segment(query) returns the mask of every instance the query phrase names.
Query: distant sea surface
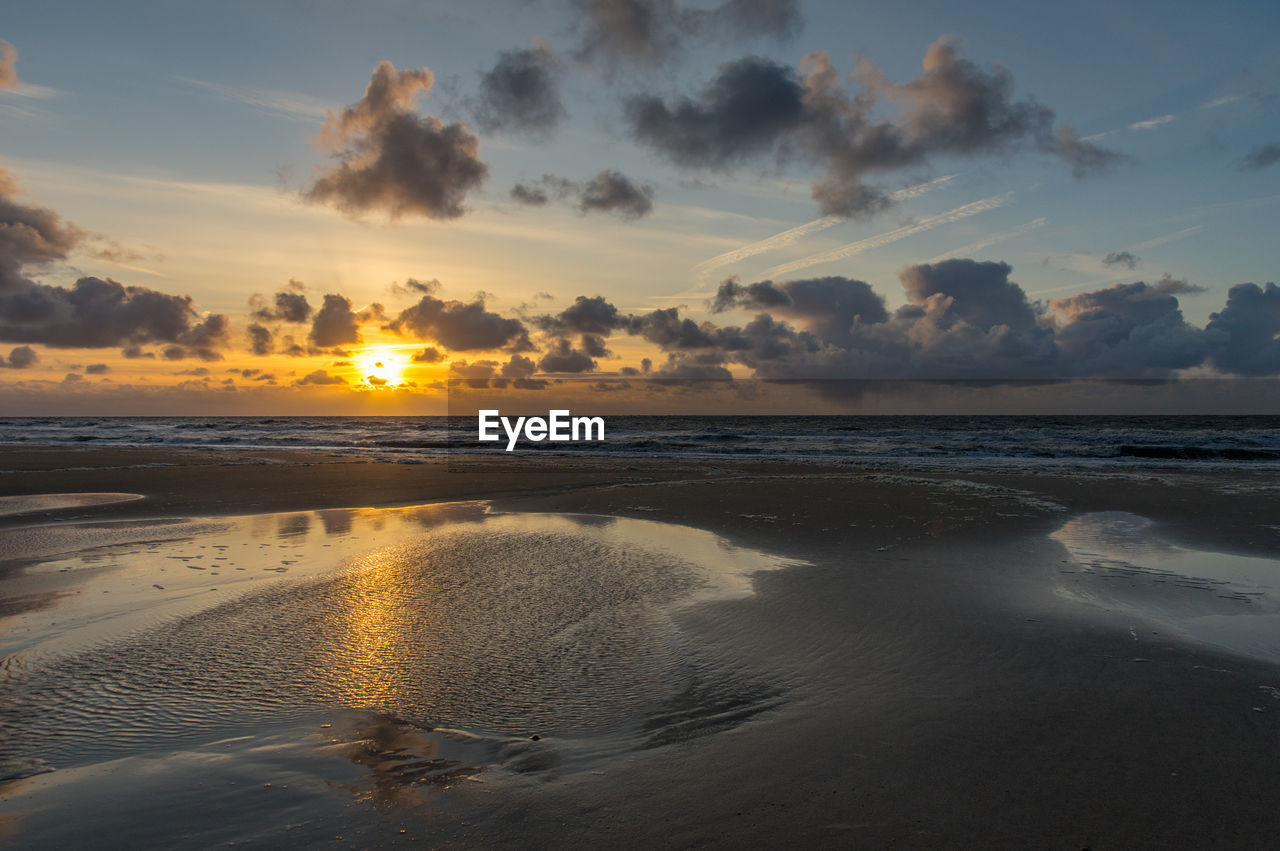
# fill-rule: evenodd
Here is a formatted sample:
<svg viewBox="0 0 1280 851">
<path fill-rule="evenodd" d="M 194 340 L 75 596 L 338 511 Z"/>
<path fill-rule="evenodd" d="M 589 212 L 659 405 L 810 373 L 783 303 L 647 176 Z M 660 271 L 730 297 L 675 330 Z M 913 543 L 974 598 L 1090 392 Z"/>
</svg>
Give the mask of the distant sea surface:
<svg viewBox="0 0 1280 851">
<path fill-rule="evenodd" d="M 1280 468 L 1280 416 L 960 416 L 648 417 L 606 417 L 606 440 L 594 443 L 520 443 L 513 454 L 671 458 L 874 464 L 889 467 L 1063 467 L 1166 466 Z M 452 453 L 501 453 L 506 444 L 477 444 L 475 418 L 419 417 L 138 417 L 106 418 L 0 418 L 0 445 L 47 445 L 121 447 L 243 449 L 309 449 L 345 452 L 386 460 L 425 461 Z"/>
</svg>

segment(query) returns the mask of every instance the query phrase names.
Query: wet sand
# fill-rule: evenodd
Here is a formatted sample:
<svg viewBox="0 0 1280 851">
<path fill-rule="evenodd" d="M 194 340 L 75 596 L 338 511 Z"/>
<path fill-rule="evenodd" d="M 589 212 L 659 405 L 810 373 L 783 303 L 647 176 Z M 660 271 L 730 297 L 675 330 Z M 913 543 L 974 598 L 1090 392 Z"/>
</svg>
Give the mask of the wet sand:
<svg viewBox="0 0 1280 851">
<path fill-rule="evenodd" d="M 128 841 L 150 845 L 300 844 L 560 847 L 568 843 L 630 847 L 1272 847 L 1280 825 L 1280 673 L 1272 629 L 1280 595 L 1280 493 L 1263 477 L 1152 471 L 1134 475 L 889 475 L 871 469 L 729 464 L 454 463 L 450 468 L 300 453 L 0 450 L 0 495 L 133 492 L 143 501 L 59 508 L 0 520 L 0 597 L 8 699 L 1 713 L 16 779 L 0 787 L 0 835 L 23 847 Z M 375 508 L 445 501 L 455 506 L 396 511 Z M 527 564 L 527 576 L 492 569 Z"/>
</svg>

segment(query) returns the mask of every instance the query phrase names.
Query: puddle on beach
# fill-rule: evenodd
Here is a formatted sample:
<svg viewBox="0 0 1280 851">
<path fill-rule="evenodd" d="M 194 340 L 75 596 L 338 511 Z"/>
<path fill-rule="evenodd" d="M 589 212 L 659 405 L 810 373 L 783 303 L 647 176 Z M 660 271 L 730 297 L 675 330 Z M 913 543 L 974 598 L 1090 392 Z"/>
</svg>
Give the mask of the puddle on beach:
<svg viewBox="0 0 1280 851">
<path fill-rule="evenodd" d="M 1243 556 L 1181 547 L 1162 540 L 1155 532 L 1153 521 L 1126 512 L 1099 512 L 1076 517 L 1052 535 L 1070 551 L 1073 564 L 1060 572 L 1059 594 L 1068 599 L 1134 615 L 1162 623 L 1169 633 L 1251 657 L 1280 663 L 1280 560 Z M 1146 638 L 1134 630 L 1135 641 Z"/>
<path fill-rule="evenodd" d="M 0 694 L 0 771 L 14 777 L 168 752 L 178 754 L 294 719 L 293 739 L 313 742 L 320 718 L 354 729 L 391 728 L 406 744 L 384 759 L 368 747 L 378 736 L 347 732 L 348 759 L 415 786 L 500 765 L 515 773 L 586 764 L 601 757 L 732 726 L 778 704 L 782 691 L 681 632 L 675 612 L 696 602 L 750 595 L 753 574 L 798 563 L 736 546 L 710 532 L 645 520 L 586 515 L 497 513 L 481 502 L 395 509 L 350 509 L 191 520 L 52 525 L 0 531 Z"/>
</svg>

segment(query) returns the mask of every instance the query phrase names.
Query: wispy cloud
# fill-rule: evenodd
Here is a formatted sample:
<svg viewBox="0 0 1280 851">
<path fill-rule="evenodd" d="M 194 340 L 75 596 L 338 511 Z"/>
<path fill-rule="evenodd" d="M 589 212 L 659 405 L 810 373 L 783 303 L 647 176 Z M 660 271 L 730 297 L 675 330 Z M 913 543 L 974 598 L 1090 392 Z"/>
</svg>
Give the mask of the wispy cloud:
<svg viewBox="0 0 1280 851">
<path fill-rule="evenodd" d="M 1175 119 L 1175 114 L 1168 114 L 1132 123 L 1127 127 L 1131 130 L 1136 130 L 1141 131 L 1154 129 L 1171 122 Z"/>
<path fill-rule="evenodd" d="M 1161 245 L 1193 235 L 1197 233 L 1203 229 L 1203 225 L 1196 225 L 1176 232 L 1157 237 L 1147 241 L 1131 246 L 1131 250 L 1141 250 L 1150 248 Z"/>
<path fill-rule="evenodd" d="M 847 221 L 844 216 L 826 216 L 711 258 L 694 266 L 692 271 L 700 283 L 705 283 L 710 271 L 761 254 L 789 246 L 806 237 Z M 901 189 L 889 194 L 890 200 L 899 201 L 914 198 L 943 187 L 952 182 L 957 175 L 947 175 L 938 178 Z"/>
<path fill-rule="evenodd" d="M 45 100 L 57 97 L 63 94 L 60 90 L 50 87 L 24 82 L 20 82 L 14 87 L 2 90 L 7 94 L 16 95 L 24 98 L 41 100 Z"/>
<path fill-rule="evenodd" d="M 949 211 L 922 219 L 913 224 L 900 227 L 890 231 L 850 243 L 834 249 L 770 268 L 764 274 L 769 277 L 775 277 L 813 266 L 847 258 L 974 215 L 1004 206 L 1013 200 L 1014 192 L 1001 194 L 960 206 Z"/>
<path fill-rule="evenodd" d="M 948 258 L 965 257 L 975 254 L 982 250 L 1005 240 L 1019 236 L 1044 226 L 1048 220 L 1044 217 L 1040 217 L 1004 231 L 993 233 L 981 239 L 963 246 L 941 254 L 927 261 L 929 263 L 936 263 Z"/>
<path fill-rule="evenodd" d="M 212 94 L 225 100 L 292 117 L 309 120 L 324 120 L 332 104 L 319 98 L 296 92 L 260 87 L 229 85 L 179 76 L 179 82 Z"/>
<path fill-rule="evenodd" d="M 1244 94 L 1230 94 L 1215 98 L 1200 105 L 1199 109 L 1210 109 L 1236 102 L 1245 98 Z"/>
</svg>

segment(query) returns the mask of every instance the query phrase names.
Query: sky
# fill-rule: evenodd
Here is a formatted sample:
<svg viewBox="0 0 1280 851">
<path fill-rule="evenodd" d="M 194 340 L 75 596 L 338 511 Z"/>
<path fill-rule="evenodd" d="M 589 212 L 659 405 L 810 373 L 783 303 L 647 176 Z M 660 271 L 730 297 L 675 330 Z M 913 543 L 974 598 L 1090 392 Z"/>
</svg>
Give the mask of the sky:
<svg viewBox="0 0 1280 851">
<path fill-rule="evenodd" d="M 817 2 L 813 0 L 500 0 L 473 2 L 49 3 L 12 7 L 0 22 L 0 403 L 6 414 L 441 414 L 450 380 L 541 391 L 570 376 L 616 389 L 647 378 L 1055 381 L 1073 379 L 1268 378 L 1280 372 L 1277 224 L 1280 220 L 1280 10 L 1274 3 L 1090 2 Z"/>
</svg>

